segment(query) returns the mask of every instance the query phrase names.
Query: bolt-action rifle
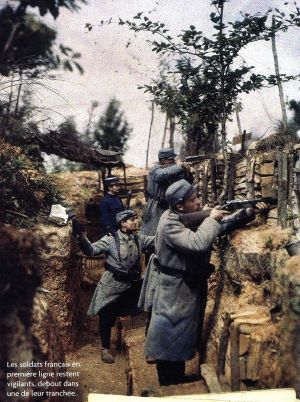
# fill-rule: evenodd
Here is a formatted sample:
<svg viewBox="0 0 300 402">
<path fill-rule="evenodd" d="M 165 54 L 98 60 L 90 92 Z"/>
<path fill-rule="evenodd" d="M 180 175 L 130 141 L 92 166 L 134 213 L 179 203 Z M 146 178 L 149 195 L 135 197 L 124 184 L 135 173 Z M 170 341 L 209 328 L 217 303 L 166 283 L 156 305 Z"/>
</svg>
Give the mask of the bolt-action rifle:
<svg viewBox="0 0 300 402">
<path fill-rule="evenodd" d="M 224 217 L 220 223 L 225 231 L 232 230 L 245 224 L 253 220 L 255 216 L 254 210 L 256 203 L 263 202 L 268 205 L 277 205 L 278 201 L 276 197 L 264 197 L 262 198 L 247 200 L 233 200 L 225 202 L 219 209 L 231 212 L 231 215 Z M 207 209 L 199 211 L 190 213 L 180 214 L 180 220 L 186 227 L 191 228 L 195 228 L 202 224 L 205 218 L 206 218 L 210 215 L 211 209 Z"/>
<path fill-rule="evenodd" d="M 275 197 L 264 197 L 260 198 L 247 200 L 234 200 L 226 201 L 220 208 L 220 209 L 232 212 L 236 211 L 237 209 L 246 208 L 254 208 L 256 204 L 262 202 L 270 206 L 274 206 L 278 204 L 278 199 Z"/>
</svg>

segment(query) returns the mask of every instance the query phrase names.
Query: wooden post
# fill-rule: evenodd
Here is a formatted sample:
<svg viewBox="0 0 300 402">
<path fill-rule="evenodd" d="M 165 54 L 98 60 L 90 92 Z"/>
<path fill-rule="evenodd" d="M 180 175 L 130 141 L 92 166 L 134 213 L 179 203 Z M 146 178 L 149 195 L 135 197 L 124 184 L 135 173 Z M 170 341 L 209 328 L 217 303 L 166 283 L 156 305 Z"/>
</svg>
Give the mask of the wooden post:
<svg viewBox="0 0 300 402">
<path fill-rule="evenodd" d="M 147 175 L 143 175 L 143 188 L 144 196 L 146 201 L 148 200 L 147 185 L 148 180 L 147 179 Z"/>
<path fill-rule="evenodd" d="M 279 225 L 283 228 L 287 228 L 287 209 L 288 177 L 288 165 L 287 160 L 288 162 L 287 154 L 279 151 L 277 155 L 278 155 L 278 221 Z"/>
<path fill-rule="evenodd" d="M 201 191 L 202 197 L 202 201 L 203 207 L 207 202 L 207 195 L 208 179 L 208 175 L 207 166 L 205 163 L 203 169 L 202 183 L 202 187 Z"/>
<path fill-rule="evenodd" d="M 217 195 L 216 176 L 216 167 L 215 158 L 210 158 L 210 164 L 211 182 L 211 200 L 213 205 L 215 205 L 217 199 Z"/>
<path fill-rule="evenodd" d="M 124 182 L 124 188 L 125 192 L 127 190 L 127 186 L 126 173 L 126 168 L 125 163 L 123 167 Z"/>
<path fill-rule="evenodd" d="M 246 141 L 246 130 L 244 130 L 242 134 L 241 150 L 241 154 L 244 156 L 245 155 Z"/>
<path fill-rule="evenodd" d="M 246 173 L 246 178 L 247 198 L 249 199 L 253 199 L 255 195 L 254 188 L 254 179 L 255 163 L 255 159 L 254 155 L 251 155 L 251 154 L 247 156 Z"/>
<path fill-rule="evenodd" d="M 234 391 L 239 391 L 240 389 L 240 382 L 239 361 L 239 337 L 240 333 L 239 328 L 239 323 L 235 324 L 234 321 L 231 325 L 230 344 L 230 355 L 231 377 L 231 390 Z"/>
<path fill-rule="evenodd" d="M 229 172 L 228 191 L 228 200 L 233 200 L 234 198 L 234 191 L 235 175 L 235 171 L 236 163 L 233 154 L 230 154 L 229 159 Z"/>
<path fill-rule="evenodd" d="M 219 376 L 224 374 L 225 372 L 225 367 L 226 353 L 227 351 L 230 334 L 230 325 L 232 321 L 229 313 L 225 313 L 223 328 L 221 335 L 217 359 L 217 375 Z"/>
<path fill-rule="evenodd" d="M 151 118 L 149 130 L 148 136 L 148 140 L 146 152 L 146 168 L 148 168 L 148 159 L 149 155 L 150 141 L 151 136 L 152 128 L 154 117 L 154 101 L 152 101 L 151 106 Z"/>
</svg>

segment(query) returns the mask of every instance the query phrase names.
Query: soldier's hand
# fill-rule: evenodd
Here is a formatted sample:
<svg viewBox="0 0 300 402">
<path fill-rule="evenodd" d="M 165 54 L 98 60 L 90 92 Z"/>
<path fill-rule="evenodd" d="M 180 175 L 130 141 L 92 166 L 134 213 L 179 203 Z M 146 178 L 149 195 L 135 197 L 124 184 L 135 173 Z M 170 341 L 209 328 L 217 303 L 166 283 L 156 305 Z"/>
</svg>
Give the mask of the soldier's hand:
<svg viewBox="0 0 300 402">
<path fill-rule="evenodd" d="M 85 229 L 81 223 L 75 218 L 73 219 L 72 220 L 72 236 L 76 237 L 74 238 L 78 238 L 80 237 L 85 233 Z"/>
<path fill-rule="evenodd" d="M 210 217 L 214 219 L 219 222 L 226 216 L 230 214 L 230 212 L 228 211 L 221 210 L 214 208 L 213 208 L 210 213 Z"/>
<path fill-rule="evenodd" d="M 184 170 L 189 171 L 190 171 L 191 167 L 192 169 L 192 164 L 189 162 L 180 162 L 179 164 Z"/>
<path fill-rule="evenodd" d="M 269 205 L 264 202 L 258 202 L 255 206 L 254 212 L 260 214 L 264 214 L 269 211 L 270 208 Z"/>
</svg>

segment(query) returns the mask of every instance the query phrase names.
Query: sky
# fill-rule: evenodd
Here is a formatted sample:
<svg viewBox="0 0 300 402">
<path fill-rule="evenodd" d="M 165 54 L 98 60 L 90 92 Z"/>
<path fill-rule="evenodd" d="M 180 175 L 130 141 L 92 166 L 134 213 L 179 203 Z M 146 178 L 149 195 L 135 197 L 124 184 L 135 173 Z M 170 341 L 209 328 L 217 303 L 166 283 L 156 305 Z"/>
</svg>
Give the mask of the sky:
<svg viewBox="0 0 300 402">
<path fill-rule="evenodd" d="M 147 84 L 158 75 L 158 60 L 156 54 L 152 52 L 147 41 L 147 35 L 135 35 L 124 26 L 119 26 L 117 22 L 119 17 L 124 20 L 133 18 L 138 12 L 142 11 L 153 19 L 163 21 L 173 34 L 178 34 L 182 29 L 194 25 L 208 36 L 211 31 L 209 15 L 213 10 L 208 0 L 88 0 L 88 4 L 83 6 L 77 14 L 64 9 L 55 21 L 50 15 L 45 18 L 46 22 L 58 32 L 58 41 L 82 54 L 80 61 L 85 73 L 81 76 L 77 73 L 55 73 L 57 79 L 49 82 L 55 91 L 59 92 L 60 96 L 55 95 L 51 92 L 40 92 L 36 100 L 38 104 L 46 106 L 45 113 L 50 113 L 57 123 L 67 116 L 74 116 L 79 128 L 85 127 L 88 120 L 88 110 L 93 100 L 98 101 L 99 105 L 95 112 L 95 118 L 102 114 L 111 98 L 115 97 L 120 101 L 126 117 L 133 130 L 125 157 L 125 162 L 139 166 L 145 166 L 147 139 L 151 117 L 149 96 L 137 88 L 140 84 Z M 255 136 L 261 136 L 272 132 L 281 115 L 277 87 L 258 91 L 242 96 L 243 110 L 240 116 L 242 127 Z M 299 59 L 300 51 L 299 30 L 293 29 L 277 36 L 276 41 L 281 72 L 288 74 L 299 74 Z M 256 72 L 274 74 L 274 64 L 270 42 L 252 44 L 242 51 L 241 56 L 250 65 L 254 65 Z M 270 6 L 282 8 L 284 0 L 232 0 L 226 5 L 225 18 L 231 20 L 239 19 L 240 11 L 252 13 L 265 10 Z M 154 162 L 157 158 L 157 152 L 161 145 L 164 122 L 164 117 L 159 110 L 155 110 L 149 161 Z M 285 98 L 300 100 L 299 91 L 300 82 L 284 83 Z M 237 134 L 237 125 L 235 119 L 227 127 L 230 137 Z M 87 22 L 94 28 L 89 32 L 86 27 Z M 178 132 L 176 138 L 178 147 L 181 136 Z M 100 22 L 111 20 L 110 24 Z"/>
</svg>

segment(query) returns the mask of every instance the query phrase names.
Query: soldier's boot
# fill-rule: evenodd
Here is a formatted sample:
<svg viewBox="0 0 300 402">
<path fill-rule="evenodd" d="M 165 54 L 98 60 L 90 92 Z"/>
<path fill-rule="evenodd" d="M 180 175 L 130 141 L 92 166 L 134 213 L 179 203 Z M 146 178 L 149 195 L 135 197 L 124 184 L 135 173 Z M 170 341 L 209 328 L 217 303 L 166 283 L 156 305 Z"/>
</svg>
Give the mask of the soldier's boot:
<svg viewBox="0 0 300 402">
<path fill-rule="evenodd" d="M 101 358 L 104 363 L 108 363 L 110 364 L 115 362 L 114 358 L 110 352 L 111 351 L 107 349 L 103 349 L 101 352 Z"/>
</svg>

